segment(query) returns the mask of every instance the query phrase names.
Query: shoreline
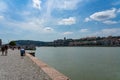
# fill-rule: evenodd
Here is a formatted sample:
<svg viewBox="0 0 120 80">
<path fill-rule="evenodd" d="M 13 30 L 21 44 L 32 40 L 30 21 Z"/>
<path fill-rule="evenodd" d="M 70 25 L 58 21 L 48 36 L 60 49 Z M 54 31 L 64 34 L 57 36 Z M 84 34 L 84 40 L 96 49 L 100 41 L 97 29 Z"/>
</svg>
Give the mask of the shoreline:
<svg viewBox="0 0 120 80">
<path fill-rule="evenodd" d="M 40 70 L 41 74 L 39 74 L 43 76 L 45 80 L 72 80 L 70 79 L 66 76 L 55 69 L 42 61 L 36 57 L 34 57 L 28 53 L 26 55 L 31 61 L 34 65 L 35 68 L 36 66 L 36 69 Z"/>
</svg>

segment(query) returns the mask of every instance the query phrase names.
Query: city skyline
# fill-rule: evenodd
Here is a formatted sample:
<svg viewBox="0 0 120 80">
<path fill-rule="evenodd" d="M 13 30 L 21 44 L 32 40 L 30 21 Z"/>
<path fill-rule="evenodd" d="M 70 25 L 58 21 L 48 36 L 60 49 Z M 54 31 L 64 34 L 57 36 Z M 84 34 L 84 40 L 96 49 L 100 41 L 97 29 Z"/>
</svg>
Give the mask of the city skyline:
<svg viewBox="0 0 120 80">
<path fill-rule="evenodd" d="M 71 38 L 79 38 L 91 36 L 110 36 L 108 35 L 115 36 L 120 36 L 120 0 L 72 0 L 0 0 L 0 39 L 4 40 L 2 41 L 4 42 L 8 42 L 12 40 L 31 40 L 48 41 L 52 41 L 58 39 L 64 38 L 62 37 Z"/>
</svg>

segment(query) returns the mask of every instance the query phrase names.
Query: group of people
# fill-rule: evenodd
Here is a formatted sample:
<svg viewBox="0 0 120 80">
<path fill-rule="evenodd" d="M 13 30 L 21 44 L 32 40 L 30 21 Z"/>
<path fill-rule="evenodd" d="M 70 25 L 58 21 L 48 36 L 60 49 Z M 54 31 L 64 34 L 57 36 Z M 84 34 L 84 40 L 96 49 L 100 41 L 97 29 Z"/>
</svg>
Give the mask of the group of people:
<svg viewBox="0 0 120 80">
<path fill-rule="evenodd" d="M 7 56 L 8 51 L 8 47 L 9 46 L 5 45 L 1 47 L 2 55 L 3 56 Z"/>
<path fill-rule="evenodd" d="M 0 56 L 7 56 L 8 52 L 8 46 L 7 45 L 3 45 L 2 47 L 1 45 L 1 49 L 2 55 Z M 20 55 L 22 59 L 25 55 L 25 49 L 23 48 L 18 47 L 18 50 L 20 50 Z M 13 50 L 14 50 L 14 49 L 13 48 Z"/>
</svg>

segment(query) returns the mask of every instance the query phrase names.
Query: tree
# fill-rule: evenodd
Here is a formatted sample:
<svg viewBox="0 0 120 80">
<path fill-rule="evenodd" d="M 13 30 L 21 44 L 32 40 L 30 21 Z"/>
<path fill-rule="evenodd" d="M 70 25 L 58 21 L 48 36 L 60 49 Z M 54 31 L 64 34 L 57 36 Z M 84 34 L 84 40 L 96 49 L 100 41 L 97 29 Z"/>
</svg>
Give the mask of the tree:
<svg viewBox="0 0 120 80">
<path fill-rule="evenodd" d="M 11 46 L 16 46 L 16 42 L 14 41 L 12 41 L 8 44 Z"/>
</svg>

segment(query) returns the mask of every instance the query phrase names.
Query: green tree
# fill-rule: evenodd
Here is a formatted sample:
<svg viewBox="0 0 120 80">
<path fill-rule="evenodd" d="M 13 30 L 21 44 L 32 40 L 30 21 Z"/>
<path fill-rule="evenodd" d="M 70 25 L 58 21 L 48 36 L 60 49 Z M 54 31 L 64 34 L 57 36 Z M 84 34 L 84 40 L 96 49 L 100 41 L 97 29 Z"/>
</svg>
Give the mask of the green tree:
<svg viewBox="0 0 120 80">
<path fill-rule="evenodd" d="M 16 46 L 16 42 L 14 41 L 12 41 L 8 44 L 11 46 Z"/>
</svg>

